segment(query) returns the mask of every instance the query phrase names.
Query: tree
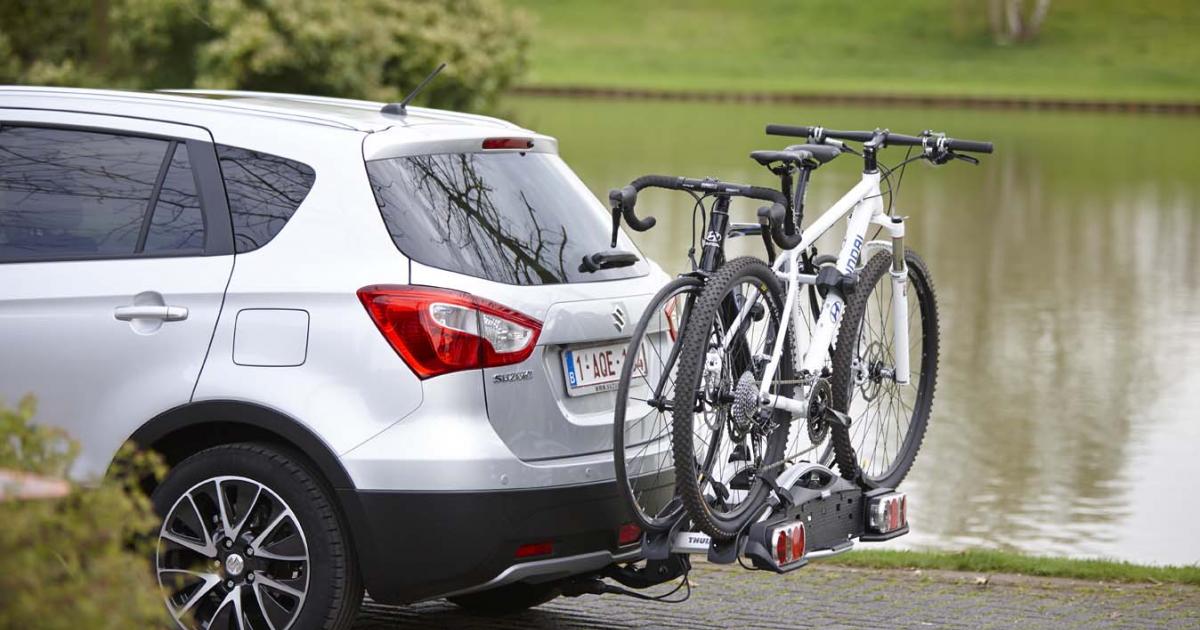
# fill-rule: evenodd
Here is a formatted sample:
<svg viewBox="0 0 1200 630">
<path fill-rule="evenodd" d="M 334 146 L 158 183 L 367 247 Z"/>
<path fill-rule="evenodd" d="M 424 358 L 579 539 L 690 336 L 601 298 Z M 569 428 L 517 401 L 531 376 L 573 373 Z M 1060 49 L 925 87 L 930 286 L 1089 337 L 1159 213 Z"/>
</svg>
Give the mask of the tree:
<svg viewBox="0 0 1200 630">
<path fill-rule="evenodd" d="M 0 488 L 0 604 L 0 628 L 37 628 L 45 630 L 76 628 L 112 629 L 165 627 L 169 620 L 149 562 L 159 521 L 141 487 L 143 480 L 162 476 L 162 461 L 151 454 L 134 452 L 132 445 L 125 445 L 106 477 L 89 485 L 67 485 L 55 492 L 18 492 L 13 480 L 29 480 L 34 476 L 62 479 L 78 453 L 75 443 L 59 430 L 32 423 L 35 405 L 28 397 L 13 410 L 0 405 L 0 470 L 8 487 Z"/>
<path fill-rule="evenodd" d="M 36 3 L 0 3 L 0 80 L 64 85 L 102 85 L 140 89 L 194 87 L 291 92 L 396 101 L 443 60 L 449 66 L 420 99 L 421 103 L 459 109 L 479 109 L 487 106 L 525 70 L 529 36 L 526 14 L 508 9 L 498 0 L 430 0 L 418 2 L 387 0 L 60 0 L 52 16 L 28 8 Z"/>
<path fill-rule="evenodd" d="M 1050 0 L 988 0 L 988 19 L 991 32 L 995 41 L 1001 44 L 1025 42 L 1035 39 L 1039 32 L 1049 10 Z"/>
</svg>

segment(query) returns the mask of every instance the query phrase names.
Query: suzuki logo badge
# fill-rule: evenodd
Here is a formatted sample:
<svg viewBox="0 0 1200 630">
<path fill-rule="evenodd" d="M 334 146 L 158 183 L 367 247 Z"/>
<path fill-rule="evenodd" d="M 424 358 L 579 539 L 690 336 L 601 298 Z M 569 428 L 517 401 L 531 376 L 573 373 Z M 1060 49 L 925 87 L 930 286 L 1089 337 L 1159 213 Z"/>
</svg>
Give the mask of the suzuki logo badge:
<svg viewBox="0 0 1200 630">
<path fill-rule="evenodd" d="M 627 323 L 626 314 L 620 304 L 615 305 L 611 315 L 613 324 L 617 331 L 619 332 L 623 331 Z"/>
</svg>

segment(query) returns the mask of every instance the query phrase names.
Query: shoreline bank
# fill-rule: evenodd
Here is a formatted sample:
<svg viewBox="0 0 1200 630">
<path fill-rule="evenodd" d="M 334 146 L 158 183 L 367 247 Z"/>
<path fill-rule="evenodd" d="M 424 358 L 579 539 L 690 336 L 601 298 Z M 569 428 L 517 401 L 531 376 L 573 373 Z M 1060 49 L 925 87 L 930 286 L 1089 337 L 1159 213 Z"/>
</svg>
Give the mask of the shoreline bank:
<svg viewBox="0 0 1200 630">
<path fill-rule="evenodd" d="M 827 105 L 846 105 L 1040 111 L 1069 111 L 1132 114 L 1159 114 L 1189 116 L 1200 115 L 1200 102 L 1147 101 L 1090 99 L 1061 99 L 1036 97 L 932 96 L 897 94 L 742 91 L 675 90 L 632 88 L 575 86 L 522 85 L 511 88 L 508 95 L 576 99 L 617 100 L 713 103 Z"/>
</svg>

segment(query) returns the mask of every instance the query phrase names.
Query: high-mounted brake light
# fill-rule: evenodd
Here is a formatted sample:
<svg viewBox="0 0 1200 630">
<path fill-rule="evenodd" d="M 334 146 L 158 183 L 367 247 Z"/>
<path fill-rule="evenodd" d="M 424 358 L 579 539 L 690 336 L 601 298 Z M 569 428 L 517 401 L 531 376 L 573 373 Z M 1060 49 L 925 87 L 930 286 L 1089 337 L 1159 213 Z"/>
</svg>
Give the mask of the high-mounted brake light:
<svg viewBox="0 0 1200 630">
<path fill-rule="evenodd" d="M 482 141 L 482 149 L 486 150 L 501 149 L 529 149 L 533 148 L 533 140 L 526 138 L 489 138 Z"/>
<path fill-rule="evenodd" d="M 359 298 L 379 330 L 393 348 L 419 377 L 423 379 L 455 371 L 501 366 L 522 362 L 531 355 L 542 326 L 541 322 L 504 306 L 463 292 L 429 287 L 393 285 L 374 285 L 358 290 Z"/>
</svg>

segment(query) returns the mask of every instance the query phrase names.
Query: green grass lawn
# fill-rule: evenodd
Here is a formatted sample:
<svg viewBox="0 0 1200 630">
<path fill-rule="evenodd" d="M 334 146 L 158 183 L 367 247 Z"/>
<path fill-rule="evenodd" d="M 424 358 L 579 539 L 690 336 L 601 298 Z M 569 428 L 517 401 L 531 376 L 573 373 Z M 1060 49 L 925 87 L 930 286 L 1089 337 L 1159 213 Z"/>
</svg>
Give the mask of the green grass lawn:
<svg viewBox="0 0 1200 630">
<path fill-rule="evenodd" d="M 752 3 L 723 0 L 605 0 L 505 0 L 532 13 L 536 22 L 526 84 L 650 88 L 657 89 L 1011 96 L 1186 101 L 1200 99 L 1200 3 L 1193 0 L 1156 0 L 1147 3 L 1124 0 L 1054 0 L 1040 37 L 1033 43 L 1003 46 L 994 44 L 987 30 L 984 0 L 907 0 L 900 2 L 829 0 L 758 0 Z"/>
<path fill-rule="evenodd" d="M 846 566 L 869 568 L 901 568 L 964 571 L 980 573 L 1005 573 L 1034 576 L 1071 578 L 1098 581 L 1141 583 L 1174 583 L 1200 586 L 1200 566 L 1181 567 L 1175 566 L 1150 566 L 1103 560 L 1085 560 L 1028 556 L 1009 552 L 989 550 L 974 550 L 958 552 L 891 551 L 877 550 L 858 550 L 821 561 L 821 562 Z"/>
</svg>

